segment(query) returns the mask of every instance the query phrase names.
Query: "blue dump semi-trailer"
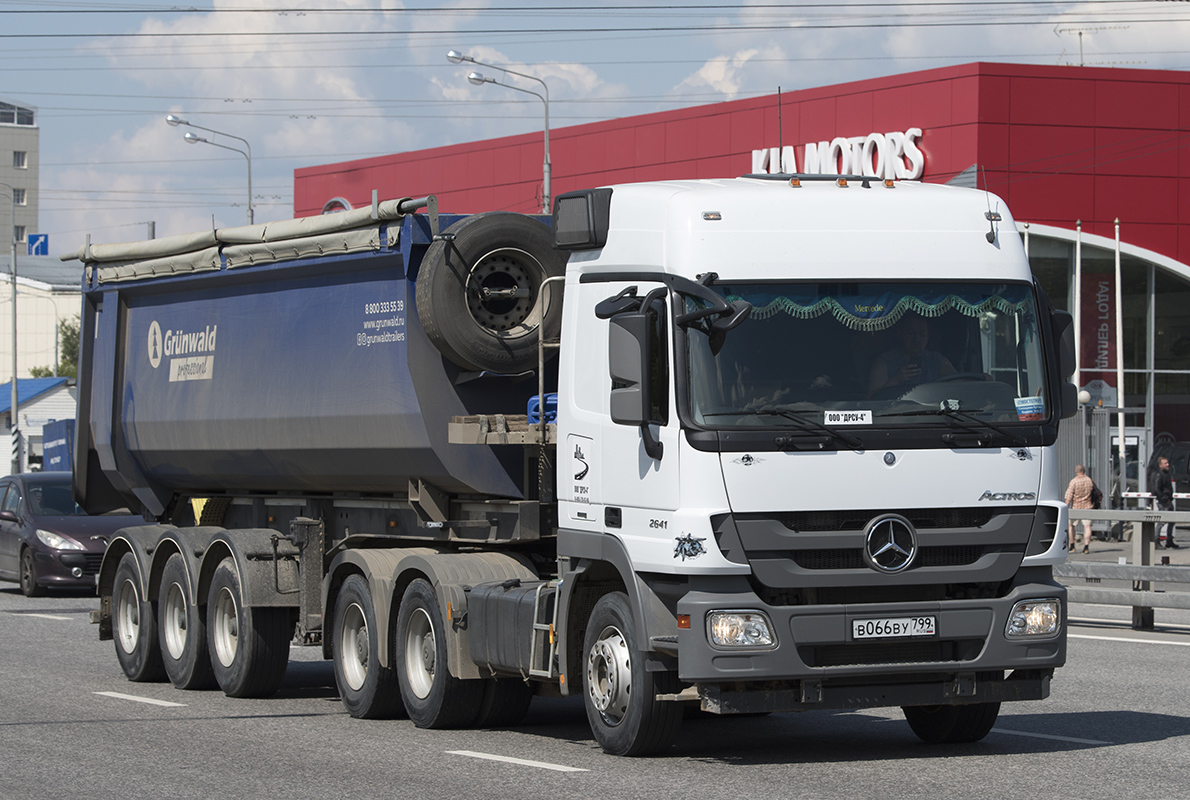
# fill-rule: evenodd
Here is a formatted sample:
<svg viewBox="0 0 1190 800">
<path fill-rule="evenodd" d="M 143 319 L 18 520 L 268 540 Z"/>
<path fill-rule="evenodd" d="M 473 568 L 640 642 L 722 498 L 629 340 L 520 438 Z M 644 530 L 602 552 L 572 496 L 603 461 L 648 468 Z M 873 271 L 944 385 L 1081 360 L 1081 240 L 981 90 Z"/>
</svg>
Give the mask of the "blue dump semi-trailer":
<svg viewBox="0 0 1190 800">
<path fill-rule="evenodd" d="M 346 709 L 356 718 L 407 717 L 422 728 L 515 725 L 536 693 L 581 694 L 596 741 L 611 754 L 659 753 L 673 741 L 687 704 L 720 714 L 900 705 L 914 731 L 928 742 L 975 742 L 991 729 L 1002 701 L 1042 699 L 1065 656 L 1065 591 L 1053 581 L 1066 515 L 1052 452 L 1059 420 L 1073 410 L 1071 318 L 1053 309 L 1032 280 L 1007 208 L 985 193 L 891 182 L 782 177 L 610 187 L 557 197 L 552 219 L 505 213 L 439 215 L 434 198 L 390 200 L 354 211 L 136 243 L 86 246 L 71 256 L 85 263 L 74 492 L 93 514 L 129 506 L 147 521 L 112 538 L 98 580 L 99 628 L 131 681 L 169 680 L 183 690 L 216 686 L 233 697 L 269 696 L 283 681 L 291 643 L 322 646 Z M 954 369 L 947 375 L 867 392 L 868 375 L 803 376 L 811 351 L 837 368 L 894 344 L 906 313 L 927 318 Z M 896 260 L 887 260 L 887 230 L 896 230 Z"/>
</svg>

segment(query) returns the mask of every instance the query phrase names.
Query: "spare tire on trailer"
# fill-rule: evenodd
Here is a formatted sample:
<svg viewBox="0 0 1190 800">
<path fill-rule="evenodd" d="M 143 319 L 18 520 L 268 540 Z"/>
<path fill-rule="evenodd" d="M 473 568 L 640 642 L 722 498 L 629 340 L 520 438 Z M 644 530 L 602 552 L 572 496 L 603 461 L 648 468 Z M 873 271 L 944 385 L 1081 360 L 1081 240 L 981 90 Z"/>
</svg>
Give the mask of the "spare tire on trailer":
<svg viewBox="0 0 1190 800">
<path fill-rule="evenodd" d="M 561 323 L 561 281 L 542 288 L 546 278 L 563 275 L 568 253 L 554 248 L 550 227 L 532 217 L 506 212 L 489 212 L 466 217 L 448 228 L 443 238 L 429 245 L 417 275 L 416 298 L 421 325 L 432 342 L 446 358 L 467 370 L 518 373 L 536 368 L 538 338 L 557 339 Z"/>
</svg>

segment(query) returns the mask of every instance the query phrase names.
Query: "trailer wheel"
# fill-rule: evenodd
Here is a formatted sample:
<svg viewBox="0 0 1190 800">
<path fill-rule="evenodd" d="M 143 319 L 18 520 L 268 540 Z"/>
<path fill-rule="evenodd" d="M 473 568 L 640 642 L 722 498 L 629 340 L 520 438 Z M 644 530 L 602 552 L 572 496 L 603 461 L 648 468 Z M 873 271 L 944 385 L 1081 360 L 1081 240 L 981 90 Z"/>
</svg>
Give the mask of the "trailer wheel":
<svg viewBox="0 0 1190 800">
<path fill-rule="evenodd" d="M 416 579 L 407 587 L 400 604 L 393 650 L 401 693 L 409 718 L 420 728 L 455 728 L 470 726 L 476 717 L 484 689 L 484 680 L 459 680 L 448 673 L 445 630 L 435 594 L 430 584 L 422 579 Z"/>
<path fill-rule="evenodd" d="M 352 717 L 367 719 L 381 719 L 405 716 L 395 670 L 382 666 L 378 657 L 380 632 L 367 582 L 360 575 L 351 575 L 343 583 L 335 605 L 332 647 L 335 679 L 342 702 Z"/>
<path fill-rule="evenodd" d="M 167 561 L 162 573 L 157 605 L 160 648 L 165 672 L 172 684 L 179 689 L 206 689 L 216 686 L 207 644 L 205 625 L 205 608 L 190 603 L 189 598 L 187 569 L 181 554 L 174 553 Z"/>
<path fill-rule="evenodd" d="M 20 588 L 25 597 L 39 597 L 45 595 L 45 589 L 37 584 L 37 574 L 33 552 L 29 547 L 23 547 L 21 552 L 20 569 Z"/>
<path fill-rule="evenodd" d="M 127 678 L 135 682 L 149 682 L 162 680 L 165 674 L 160 651 L 158 647 L 154 608 L 142 595 L 135 556 L 131 553 L 126 553 L 118 564 L 113 583 L 113 636 L 117 658 Z"/>
<path fill-rule="evenodd" d="M 239 579 L 233 559 L 227 557 L 219 564 L 212 577 L 208 595 L 208 646 L 215 678 L 221 689 L 230 697 L 266 697 L 276 692 L 285 674 L 293 628 L 288 608 L 244 607 Z"/>
<path fill-rule="evenodd" d="M 592 732 L 604 751 L 612 755 L 639 756 L 661 753 L 672 744 L 677 735 L 683 716 L 682 704 L 655 700 L 657 692 L 676 692 L 677 676 L 671 673 L 647 672 L 639 652 L 633 647 L 637 637 L 628 597 L 624 593 L 614 592 L 603 596 L 596 604 L 587 625 L 585 640 L 584 704 Z"/>
<path fill-rule="evenodd" d="M 916 706 L 902 708 L 905 717 L 914 733 L 923 741 L 930 744 L 971 743 L 983 739 L 990 731 L 997 720 L 1000 702 L 961 705 Z"/>
<path fill-rule="evenodd" d="M 561 322 L 561 287 L 554 284 L 542 290 L 544 279 L 564 273 L 567 254 L 553 247 L 552 234 L 544 223 L 526 216 L 501 211 L 468 216 L 448 228 L 446 237 L 430 245 L 422 261 L 416 283 L 416 298 L 419 317 L 426 334 L 444 356 L 464 369 L 515 374 L 536 368 L 538 337 L 557 338 Z"/>
<path fill-rule="evenodd" d="M 533 696 L 533 687 L 519 678 L 494 678 L 485 680 L 484 692 L 474 725 L 478 728 L 499 728 L 515 726 L 521 722 L 528 710 Z"/>
</svg>

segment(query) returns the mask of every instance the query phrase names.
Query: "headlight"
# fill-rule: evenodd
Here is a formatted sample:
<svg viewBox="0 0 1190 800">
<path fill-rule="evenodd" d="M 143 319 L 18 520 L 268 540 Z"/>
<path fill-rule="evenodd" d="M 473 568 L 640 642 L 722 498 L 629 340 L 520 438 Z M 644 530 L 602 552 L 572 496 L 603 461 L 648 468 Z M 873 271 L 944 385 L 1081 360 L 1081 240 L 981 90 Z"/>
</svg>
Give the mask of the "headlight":
<svg viewBox="0 0 1190 800">
<path fill-rule="evenodd" d="M 63 550 L 84 550 L 83 546 L 80 544 L 59 534 L 49 531 L 39 529 L 35 531 L 38 539 L 47 546 L 54 549 Z"/>
<path fill-rule="evenodd" d="M 756 611 L 712 611 L 707 616 L 707 632 L 710 643 L 717 647 L 771 648 L 775 645 L 775 639 L 769 621 L 763 613 Z"/>
<path fill-rule="evenodd" d="M 1006 638 L 1018 638 L 1053 635 L 1058 631 L 1060 624 L 1060 600 L 1050 599 L 1023 601 L 1016 603 L 1011 611 L 1005 631 Z"/>
</svg>

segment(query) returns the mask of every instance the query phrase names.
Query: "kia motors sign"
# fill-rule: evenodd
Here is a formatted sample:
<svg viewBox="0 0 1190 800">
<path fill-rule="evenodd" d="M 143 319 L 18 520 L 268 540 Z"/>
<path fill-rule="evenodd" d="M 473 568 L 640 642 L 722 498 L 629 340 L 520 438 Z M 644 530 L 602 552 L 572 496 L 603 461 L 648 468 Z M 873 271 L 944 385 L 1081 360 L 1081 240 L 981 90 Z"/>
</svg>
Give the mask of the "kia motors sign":
<svg viewBox="0 0 1190 800">
<path fill-rule="evenodd" d="M 924 173 L 924 155 L 916 144 L 924 132 L 919 128 L 910 128 L 904 132 L 872 133 L 865 136 L 845 137 L 806 143 L 802 148 L 801 167 L 799 171 L 794 145 L 777 148 L 764 148 L 752 151 L 752 174 L 764 173 L 842 174 L 866 175 L 887 179 L 920 180 Z"/>
</svg>

